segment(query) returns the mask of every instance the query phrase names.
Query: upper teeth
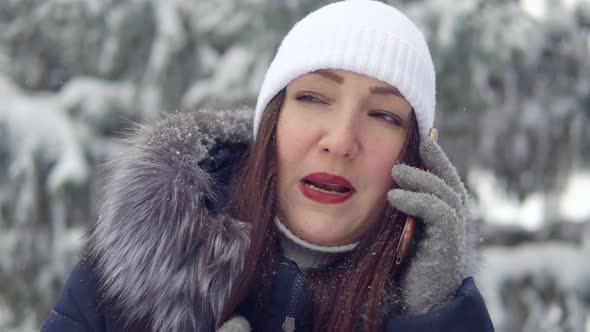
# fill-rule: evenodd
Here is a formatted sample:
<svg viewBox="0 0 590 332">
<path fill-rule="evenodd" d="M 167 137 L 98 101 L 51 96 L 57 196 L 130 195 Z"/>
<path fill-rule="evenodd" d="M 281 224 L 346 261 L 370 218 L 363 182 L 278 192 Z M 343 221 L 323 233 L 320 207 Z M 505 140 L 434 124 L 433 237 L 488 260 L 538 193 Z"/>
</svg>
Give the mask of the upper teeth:
<svg viewBox="0 0 590 332">
<path fill-rule="evenodd" d="M 328 190 L 314 186 L 313 184 L 307 182 L 303 184 L 314 189 L 315 190 L 326 193 L 333 194 L 345 194 L 345 193 L 334 191 Z"/>
</svg>

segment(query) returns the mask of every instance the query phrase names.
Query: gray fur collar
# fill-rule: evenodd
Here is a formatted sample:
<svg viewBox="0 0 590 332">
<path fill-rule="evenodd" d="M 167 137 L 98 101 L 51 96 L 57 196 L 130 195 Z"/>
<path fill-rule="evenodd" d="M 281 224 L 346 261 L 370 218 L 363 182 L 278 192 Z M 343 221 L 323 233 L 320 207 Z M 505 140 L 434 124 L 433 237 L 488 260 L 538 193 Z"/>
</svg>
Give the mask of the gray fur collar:
<svg viewBox="0 0 590 332">
<path fill-rule="evenodd" d="M 100 286 L 105 298 L 105 305 L 119 316 L 123 326 L 131 323 L 150 324 L 154 331 L 209 331 L 215 319 L 220 313 L 232 281 L 242 268 L 244 254 L 249 244 L 248 232 L 243 223 L 223 216 L 211 217 L 204 206 L 204 198 L 213 192 L 214 180 L 197 165 L 217 142 L 247 142 L 251 136 L 251 112 L 246 110 L 219 112 L 200 112 L 170 116 L 154 124 L 136 128 L 129 141 L 130 145 L 107 166 L 110 171 L 105 184 L 99 219 L 89 234 L 87 249 L 97 271 Z"/>
<path fill-rule="evenodd" d="M 245 224 L 222 215 L 211 217 L 204 206 L 204 198 L 214 192 L 215 180 L 197 165 L 208 156 L 208 151 L 218 143 L 249 143 L 251 136 L 252 110 L 233 111 L 203 111 L 175 114 L 152 124 L 135 128 L 130 136 L 127 148 L 107 166 L 109 171 L 103 191 L 99 219 L 90 231 L 86 249 L 97 273 L 105 307 L 118 315 L 121 324 L 128 329 L 135 324 L 149 324 L 154 331 L 210 331 L 223 306 L 233 280 L 241 271 L 249 241 L 249 231 Z M 238 319 L 223 326 L 228 331 L 239 331 L 247 328 L 248 323 Z"/>
</svg>

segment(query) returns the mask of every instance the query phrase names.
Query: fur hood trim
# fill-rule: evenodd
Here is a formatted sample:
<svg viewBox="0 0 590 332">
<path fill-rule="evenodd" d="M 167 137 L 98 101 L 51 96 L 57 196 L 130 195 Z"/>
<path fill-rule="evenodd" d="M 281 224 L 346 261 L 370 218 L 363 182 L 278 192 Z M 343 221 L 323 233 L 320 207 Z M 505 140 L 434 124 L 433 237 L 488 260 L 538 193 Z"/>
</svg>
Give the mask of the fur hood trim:
<svg viewBox="0 0 590 332">
<path fill-rule="evenodd" d="M 106 179 L 99 219 L 90 232 L 86 249 L 97 270 L 101 293 L 105 295 L 103 305 L 116 313 L 121 324 L 125 329 L 148 324 L 155 331 L 209 331 L 219 315 L 233 280 L 242 269 L 243 257 L 249 245 L 248 231 L 244 224 L 221 215 L 212 218 L 204 205 L 204 200 L 214 192 L 215 183 L 211 176 L 199 167 L 199 162 L 206 158 L 209 150 L 217 144 L 225 142 L 246 143 L 250 140 L 251 110 L 181 113 L 166 118 L 154 124 L 136 128 L 128 141 L 129 146 L 107 166 L 110 172 Z"/>
</svg>

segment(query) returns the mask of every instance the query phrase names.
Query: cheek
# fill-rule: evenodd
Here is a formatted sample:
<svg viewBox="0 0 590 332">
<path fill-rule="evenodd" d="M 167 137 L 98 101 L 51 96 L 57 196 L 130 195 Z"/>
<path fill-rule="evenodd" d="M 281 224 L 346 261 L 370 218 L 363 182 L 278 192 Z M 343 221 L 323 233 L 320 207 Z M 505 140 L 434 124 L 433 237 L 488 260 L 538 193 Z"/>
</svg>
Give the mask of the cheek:
<svg viewBox="0 0 590 332">
<path fill-rule="evenodd" d="M 277 151 L 276 152 L 278 164 L 279 178 L 284 184 L 288 177 L 296 177 L 301 175 L 298 171 L 310 150 L 313 146 L 314 136 L 314 130 L 309 126 L 309 122 L 288 109 L 280 115 L 277 125 L 276 139 L 277 145 L 276 144 Z"/>
<path fill-rule="evenodd" d="M 379 143 L 369 144 L 367 152 L 367 157 L 365 165 L 365 172 L 370 179 L 371 185 L 375 188 L 379 188 L 379 195 L 382 195 L 392 187 L 393 181 L 391 174 L 391 169 L 398 159 L 402 147 L 402 143 L 389 144 Z"/>
<path fill-rule="evenodd" d="M 300 160 L 303 153 L 305 144 L 304 140 L 305 134 L 297 123 L 288 118 L 280 117 L 277 127 L 277 155 L 278 157 L 279 169 L 289 166 L 296 160 Z"/>
</svg>

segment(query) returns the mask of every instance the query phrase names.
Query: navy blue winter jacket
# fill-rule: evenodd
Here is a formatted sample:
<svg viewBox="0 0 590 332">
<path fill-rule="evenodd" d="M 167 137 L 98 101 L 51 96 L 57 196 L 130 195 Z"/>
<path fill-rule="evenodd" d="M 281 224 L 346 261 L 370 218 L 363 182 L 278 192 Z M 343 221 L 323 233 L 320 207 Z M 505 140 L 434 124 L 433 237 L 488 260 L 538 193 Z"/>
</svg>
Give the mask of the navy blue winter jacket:
<svg viewBox="0 0 590 332">
<path fill-rule="evenodd" d="M 99 309 L 100 296 L 98 290 L 97 275 L 81 260 L 74 268 L 55 305 L 41 329 L 42 332 L 79 332 L 83 331 L 104 332 L 123 331 L 114 313 Z M 398 332 L 471 332 L 475 331 L 488 332 L 494 331 L 486 306 L 472 278 L 466 278 L 454 299 L 446 305 L 426 314 L 414 317 L 392 316 L 385 324 L 385 331 Z M 269 306 L 272 310 L 268 315 L 266 326 L 260 328 L 261 331 L 279 331 L 289 310 L 289 299 L 295 294 L 290 294 L 293 284 L 297 278 L 301 278 L 300 272 L 294 263 L 284 259 L 279 266 Z M 295 319 L 297 331 L 311 331 L 310 296 L 302 289 L 298 303 L 295 309 Z M 243 313 L 248 317 L 248 313 Z"/>
</svg>

